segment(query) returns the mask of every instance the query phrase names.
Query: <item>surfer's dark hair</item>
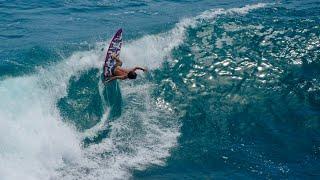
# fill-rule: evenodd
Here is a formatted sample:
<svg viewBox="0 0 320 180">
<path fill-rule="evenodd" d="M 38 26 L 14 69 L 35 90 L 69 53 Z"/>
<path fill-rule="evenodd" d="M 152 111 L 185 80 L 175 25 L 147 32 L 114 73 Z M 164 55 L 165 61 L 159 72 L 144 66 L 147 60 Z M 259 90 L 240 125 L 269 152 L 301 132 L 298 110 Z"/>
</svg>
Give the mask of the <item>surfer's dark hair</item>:
<svg viewBox="0 0 320 180">
<path fill-rule="evenodd" d="M 134 71 L 130 71 L 127 76 L 128 76 L 129 79 L 136 79 L 137 75 Z"/>
</svg>

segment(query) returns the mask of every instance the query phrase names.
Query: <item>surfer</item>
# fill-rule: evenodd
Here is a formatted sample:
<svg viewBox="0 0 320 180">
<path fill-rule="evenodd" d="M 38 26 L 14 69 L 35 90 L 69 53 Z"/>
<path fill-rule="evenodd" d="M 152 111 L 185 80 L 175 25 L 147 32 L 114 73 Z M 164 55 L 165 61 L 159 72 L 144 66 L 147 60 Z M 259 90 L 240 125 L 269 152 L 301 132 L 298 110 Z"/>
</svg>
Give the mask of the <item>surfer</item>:
<svg viewBox="0 0 320 180">
<path fill-rule="evenodd" d="M 112 54 L 111 57 L 115 60 L 115 64 L 114 65 L 111 69 L 111 76 L 107 78 L 106 78 L 105 82 L 109 82 L 116 79 L 124 80 L 127 79 L 136 79 L 137 75 L 135 71 L 137 70 L 141 70 L 145 72 L 148 70 L 145 68 L 140 67 L 136 66 L 136 67 L 130 69 L 126 69 L 121 67 L 123 63 L 122 62 L 116 55 L 117 54 Z"/>
</svg>

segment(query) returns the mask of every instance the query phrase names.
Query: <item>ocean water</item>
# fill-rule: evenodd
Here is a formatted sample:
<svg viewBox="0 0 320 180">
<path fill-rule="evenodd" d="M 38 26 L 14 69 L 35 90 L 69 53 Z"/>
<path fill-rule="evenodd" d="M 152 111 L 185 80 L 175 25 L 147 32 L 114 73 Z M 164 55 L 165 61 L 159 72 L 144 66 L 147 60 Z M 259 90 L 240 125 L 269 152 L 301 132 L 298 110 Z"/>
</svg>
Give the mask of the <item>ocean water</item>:
<svg viewBox="0 0 320 180">
<path fill-rule="evenodd" d="M 165 1 L 161 0 L 106 0 L 100 1 L 78 0 L 38 1 L 0 0 L 0 180 L 65 180 L 136 179 L 320 179 L 320 3 L 316 0 L 297 1 L 293 0 L 282 1 L 188 0 Z M 123 28 L 124 43 L 120 57 L 127 68 L 136 65 L 148 67 L 149 73 L 139 73 L 137 80 L 113 82 L 104 86 L 100 78 L 106 48 L 117 28 Z"/>
</svg>

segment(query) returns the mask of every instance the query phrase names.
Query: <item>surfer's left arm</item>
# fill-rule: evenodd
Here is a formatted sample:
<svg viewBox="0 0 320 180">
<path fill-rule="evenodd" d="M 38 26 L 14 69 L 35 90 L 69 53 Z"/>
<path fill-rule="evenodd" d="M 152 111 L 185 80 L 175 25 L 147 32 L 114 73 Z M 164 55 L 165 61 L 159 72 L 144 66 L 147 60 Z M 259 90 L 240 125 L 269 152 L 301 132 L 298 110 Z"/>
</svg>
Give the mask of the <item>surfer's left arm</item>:
<svg viewBox="0 0 320 180">
<path fill-rule="evenodd" d="M 133 71 L 140 70 L 141 70 L 145 72 L 148 70 L 145 68 L 141 68 L 143 67 L 135 66 L 137 67 L 133 68 Z"/>
</svg>

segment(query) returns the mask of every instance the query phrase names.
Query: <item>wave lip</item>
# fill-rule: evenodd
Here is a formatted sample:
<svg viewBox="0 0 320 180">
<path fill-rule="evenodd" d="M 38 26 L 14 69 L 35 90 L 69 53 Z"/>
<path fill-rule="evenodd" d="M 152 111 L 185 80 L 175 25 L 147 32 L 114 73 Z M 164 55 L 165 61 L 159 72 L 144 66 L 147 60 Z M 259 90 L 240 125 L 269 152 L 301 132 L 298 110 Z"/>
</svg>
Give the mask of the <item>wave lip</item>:
<svg viewBox="0 0 320 180">
<path fill-rule="evenodd" d="M 167 32 L 154 35 L 148 35 L 124 45 L 122 49 L 121 55 L 123 59 L 126 59 L 126 66 L 132 66 L 138 63 L 137 62 L 149 67 L 151 69 L 158 68 L 162 64 L 163 60 L 169 56 L 172 50 L 182 44 L 185 38 L 187 29 L 196 27 L 200 23 L 204 20 L 211 20 L 215 18 L 220 15 L 245 14 L 253 10 L 265 7 L 271 4 L 263 3 L 259 3 L 257 4 L 249 5 L 239 8 L 221 9 L 223 8 L 208 10 L 193 18 L 185 18 L 176 24 L 174 28 Z"/>
</svg>

